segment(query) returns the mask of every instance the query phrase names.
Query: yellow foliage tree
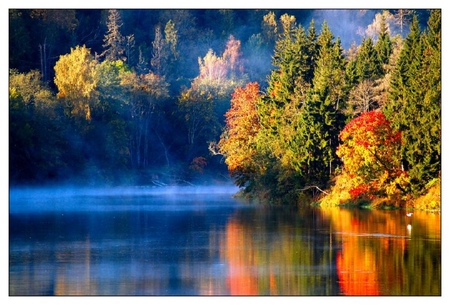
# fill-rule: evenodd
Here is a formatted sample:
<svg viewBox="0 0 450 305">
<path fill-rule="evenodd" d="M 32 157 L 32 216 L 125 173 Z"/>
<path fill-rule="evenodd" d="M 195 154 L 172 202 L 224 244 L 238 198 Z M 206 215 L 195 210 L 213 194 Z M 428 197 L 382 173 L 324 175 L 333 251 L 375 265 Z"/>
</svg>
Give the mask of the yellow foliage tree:
<svg viewBox="0 0 450 305">
<path fill-rule="evenodd" d="M 96 68 L 97 62 L 91 54 L 89 48 L 77 46 L 71 49 L 70 54 L 62 55 L 56 63 L 55 68 L 55 76 L 54 81 L 58 89 L 57 97 L 65 100 L 67 106 L 70 111 L 71 115 L 82 116 L 89 121 L 91 118 L 91 104 L 94 99 L 97 85 Z"/>
</svg>

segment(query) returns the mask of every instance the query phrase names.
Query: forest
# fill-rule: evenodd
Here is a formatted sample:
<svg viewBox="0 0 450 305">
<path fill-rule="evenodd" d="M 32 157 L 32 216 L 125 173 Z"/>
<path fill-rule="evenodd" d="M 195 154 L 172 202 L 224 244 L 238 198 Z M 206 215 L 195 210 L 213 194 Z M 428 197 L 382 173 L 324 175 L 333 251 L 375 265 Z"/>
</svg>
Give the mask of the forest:
<svg viewBox="0 0 450 305">
<path fill-rule="evenodd" d="M 260 9 L 9 9 L 9 185 L 73 184 L 82 185 L 148 185 L 234 183 L 242 189 L 242 195 L 279 204 L 311 202 L 326 206 L 367 205 L 378 207 L 411 207 L 430 210 L 440 209 L 441 167 L 441 9 L 358 10 Z"/>
</svg>

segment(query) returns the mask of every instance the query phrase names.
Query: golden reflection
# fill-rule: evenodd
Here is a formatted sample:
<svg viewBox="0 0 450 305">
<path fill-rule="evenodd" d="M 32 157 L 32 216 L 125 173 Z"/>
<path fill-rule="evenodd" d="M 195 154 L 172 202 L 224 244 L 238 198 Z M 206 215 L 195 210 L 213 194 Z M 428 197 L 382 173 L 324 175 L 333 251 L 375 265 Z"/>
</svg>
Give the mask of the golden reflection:
<svg viewBox="0 0 450 305">
<path fill-rule="evenodd" d="M 251 246 L 249 236 L 246 236 L 246 231 L 243 226 L 234 221 L 230 221 L 226 228 L 226 239 L 224 247 L 226 250 L 226 257 L 229 268 L 226 282 L 229 288 L 231 295 L 258 295 L 258 289 L 257 285 L 258 281 L 257 277 L 252 273 L 252 269 L 256 266 L 254 249 Z"/>
<path fill-rule="evenodd" d="M 80 245 L 80 247 L 75 247 L 72 249 L 65 249 L 65 247 L 58 247 L 64 250 L 54 253 L 57 259 L 58 265 L 56 272 L 55 286 L 54 295 L 58 295 L 62 296 L 67 295 L 79 296 L 84 295 L 90 295 L 95 287 L 91 287 L 90 272 L 90 266 L 91 248 L 89 236 L 84 243 L 84 245 Z M 68 268 L 68 262 L 79 262 L 80 268 Z M 85 251 L 79 251 L 78 249 L 81 249 Z M 75 264 L 71 263 L 72 267 Z"/>
<path fill-rule="evenodd" d="M 343 250 L 339 252 L 336 261 L 337 271 L 339 278 L 339 283 L 343 294 L 346 295 L 361 296 L 363 295 L 368 296 L 380 295 L 379 286 L 379 280 L 376 271 L 375 261 L 372 253 L 356 248 L 355 250 L 355 241 L 351 237 L 349 240 L 343 243 Z"/>
<path fill-rule="evenodd" d="M 138 242 L 127 246 L 116 253 L 109 253 L 113 248 L 92 242 L 88 236 L 84 241 L 59 242 L 48 248 L 31 249 L 11 256 L 10 264 L 14 265 L 20 262 L 28 267 L 9 272 L 14 285 L 10 286 L 10 294 L 87 295 L 167 295 L 179 287 L 188 287 L 188 293 L 203 295 L 362 295 L 441 295 L 441 222 L 440 215 L 415 211 L 409 218 L 403 211 L 369 211 L 319 208 L 314 210 L 280 213 L 264 209 L 247 213 L 238 213 L 229 218 L 224 227 L 211 227 L 207 238 L 208 250 L 203 251 L 203 244 L 193 237 L 179 247 L 185 247 L 186 251 L 169 264 L 158 254 L 160 250 L 152 247 L 142 248 Z M 110 261 L 111 257 L 118 260 Z"/>
<path fill-rule="evenodd" d="M 426 234 L 426 239 L 440 241 L 440 215 L 422 212 L 415 212 L 409 216 L 403 211 L 369 211 L 365 212 L 330 208 L 325 208 L 320 211 L 331 223 L 333 230 L 342 242 L 342 248 L 337 257 L 336 262 L 340 288 L 343 295 L 440 295 L 440 248 L 429 248 L 424 246 L 424 237 L 416 234 Z M 419 273 L 422 284 L 418 284 L 416 278 Z"/>
<path fill-rule="evenodd" d="M 336 280 L 330 267 L 332 259 L 331 251 L 328 247 L 330 242 L 327 237 L 316 241 L 311 230 L 300 229 L 297 222 L 302 220 L 298 215 L 287 220 L 282 216 L 268 224 L 265 215 L 255 215 L 253 217 L 256 225 L 252 225 L 245 221 L 246 217 L 235 217 L 227 223 L 221 247 L 221 257 L 226 263 L 228 267 L 227 282 L 230 295 L 330 295 L 338 293 L 331 288 Z"/>
</svg>

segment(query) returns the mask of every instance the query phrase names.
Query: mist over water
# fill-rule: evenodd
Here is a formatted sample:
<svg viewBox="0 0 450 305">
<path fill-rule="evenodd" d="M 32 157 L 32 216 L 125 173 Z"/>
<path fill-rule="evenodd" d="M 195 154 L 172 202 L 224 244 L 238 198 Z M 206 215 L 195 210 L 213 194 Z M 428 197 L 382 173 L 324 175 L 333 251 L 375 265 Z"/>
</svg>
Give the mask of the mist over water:
<svg viewBox="0 0 450 305">
<path fill-rule="evenodd" d="M 181 209 L 194 209 L 207 200 L 210 204 L 219 202 L 218 206 L 221 206 L 220 201 L 225 198 L 227 200 L 239 191 L 238 187 L 231 185 L 226 185 L 222 186 L 178 186 L 156 187 L 139 186 L 121 187 L 101 187 L 97 188 L 85 187 L 18 187 L 10 189 L 9 198 L 9 211 L 11 214 L 35 212 L 54 211 L 85 211 L 153 209 L 164 209 L 168 210 Z M 159 204 L 160 200 L 166 200 L 164 205 Z M 141 198 L 137 202 L 136 198 Z"/>
<path fill-rule="evenodd" d="M 319 295 L 440 295 L 440 250 L 440 216 L 416 212 L 413 217 L 405 217 L 401 211 L 382 211 L 300 208 L 241 203 L 231 197 L 236 187 L 210 187 L 147 188 L 139 187 L 102 189 L 84 188 L 11 190 L 9 234 L 9 295 L 82 295 L 86 296 L 107 295 L 157 295 L 161 296 L 202 295 Z"/>
</svg>

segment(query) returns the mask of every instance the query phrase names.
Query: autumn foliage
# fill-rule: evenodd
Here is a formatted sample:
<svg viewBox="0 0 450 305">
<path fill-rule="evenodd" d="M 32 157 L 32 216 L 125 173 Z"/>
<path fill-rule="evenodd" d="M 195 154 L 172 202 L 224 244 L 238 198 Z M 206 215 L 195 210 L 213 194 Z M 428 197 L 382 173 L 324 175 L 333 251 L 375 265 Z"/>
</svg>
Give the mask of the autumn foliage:
<svg viewBox="0 0 450 305">
<path fill-rule="evenodd" d="M 256 106 L 257 102 L 260 97 L 259 88 L 259 84 L 255 82 L 249 83 L 243 88 L 237 88 L 232 95 L 230 110 L 225 114 L 226 118 L 226 128 L 219 143 L 220 152 L 226 156 L 225 161 L 232 176 L 238 178 L 249 174 L 255 171 L 256 165 L 252 157 L 255 153 L 256 138 L 259 128 L 259 120 Z"/>
<path fill-rule="evenodd" d="M 358 117 L 349 122 L 341 132 L 339 136 L 343 143 L 338 147 L 337 154 L 344 163 L 343 172 L 351 180 L 349 192 L 353 199 L 361 197 L 372 199 L 376 196 L 392 196 L 401 193 L 404 189 L 407 182 L 407 174 L 402 169 L 400 158 L 401 132 L 393 132 L 389 122 L 381 111 L 372 111 L 363 113 Z"/>
</svg>

